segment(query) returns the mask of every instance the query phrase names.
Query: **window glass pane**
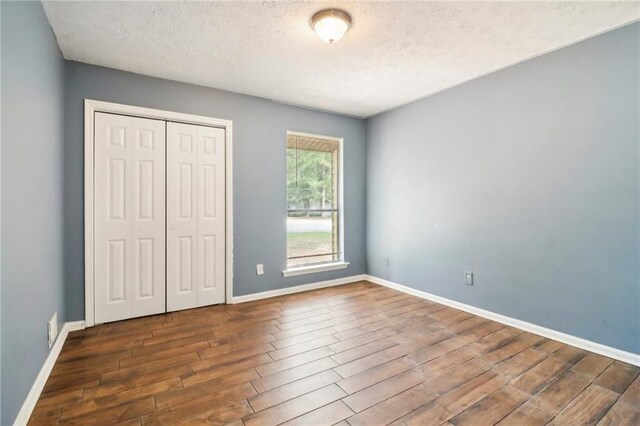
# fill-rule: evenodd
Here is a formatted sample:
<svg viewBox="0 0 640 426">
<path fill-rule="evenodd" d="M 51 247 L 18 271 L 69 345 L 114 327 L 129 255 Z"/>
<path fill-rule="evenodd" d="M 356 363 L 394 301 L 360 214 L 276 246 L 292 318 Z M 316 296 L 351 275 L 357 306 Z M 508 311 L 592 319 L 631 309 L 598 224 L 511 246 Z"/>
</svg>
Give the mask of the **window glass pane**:
<svg viewBox="0 0 640 426">
<path fill-rule="evenodd" d="M 287 149 L 287 198 L 289 209 L 332 209 L 334 196 L 333 157 L 333 153 L 296 149 Z"/>
<path fill-rule="evenodd" d="M 317 137 L 289 134 L 287 138 L 287 205 L 288 209 L 287 228 L 288 267 L 335 261 L 341 258 L 338 232 L 339 228 L 338 215 L 338 150 L 339 146 L 338 141 Z"/>
<path fill-rule="evenodd" d="M 310 264 L 331 261 L 338 259 L 337 236 L 337 213 L 332 212 L 314 213 L 303 214 L 297 212 L 288 214 L 287 222 L 288 264 L 292 266 Z"/>
</svg>

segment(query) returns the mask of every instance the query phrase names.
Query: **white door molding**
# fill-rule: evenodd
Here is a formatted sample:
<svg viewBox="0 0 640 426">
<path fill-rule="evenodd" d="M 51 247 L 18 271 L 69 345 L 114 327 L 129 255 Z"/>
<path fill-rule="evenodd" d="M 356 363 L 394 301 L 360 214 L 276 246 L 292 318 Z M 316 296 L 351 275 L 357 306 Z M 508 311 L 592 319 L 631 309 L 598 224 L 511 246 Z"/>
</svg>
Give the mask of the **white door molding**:
<svg viewBox="0 0 640 426">
<path fill-rule="evenodd" d="M 84 169 L 84 197 L 85 287 L 85 326 L 91 326 L 95 325 L 94 288 L 94 133 L 94 117 L 96 112 L 100 112 L 163 120 L 181 123 L 215 127 L 224 129 L 225 133 L 225 255 L 225 301 L 229 304 L 233 303 L 233 157 L 232 120 L 227 120 L 161 110 L 93 100 L 85 98 L 84 105 Z"/>
</svg>

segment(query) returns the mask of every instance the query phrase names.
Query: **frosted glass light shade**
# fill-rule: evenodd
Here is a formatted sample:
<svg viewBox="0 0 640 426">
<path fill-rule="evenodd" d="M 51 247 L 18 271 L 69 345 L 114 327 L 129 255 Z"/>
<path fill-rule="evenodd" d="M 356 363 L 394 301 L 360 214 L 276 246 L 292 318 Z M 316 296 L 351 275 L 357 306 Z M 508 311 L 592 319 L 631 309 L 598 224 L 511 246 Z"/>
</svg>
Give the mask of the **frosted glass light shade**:
<svg viewBox="0 0 640 426">
<path fill-rule="evenodd" d="M 339 10 L 326 10 L 316 13 L 311 20 L 311 26 L 322 40 L 331 44 L 341 39 L 349 29 L 351 24 L 351 18 L 347 13 Z"/>
</svg>

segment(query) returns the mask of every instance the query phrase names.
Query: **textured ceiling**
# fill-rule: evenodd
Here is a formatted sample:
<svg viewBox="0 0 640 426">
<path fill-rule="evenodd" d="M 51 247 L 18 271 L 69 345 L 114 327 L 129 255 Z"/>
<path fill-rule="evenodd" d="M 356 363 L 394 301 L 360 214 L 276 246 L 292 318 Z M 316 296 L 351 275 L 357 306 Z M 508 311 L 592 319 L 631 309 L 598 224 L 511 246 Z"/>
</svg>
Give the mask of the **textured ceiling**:
<svg viewBox="0 0 640 426">
<path fill-rule="evenodd" d="M 66 59 L 268 98 L 283 102 L 358 116 L 368 116 L 425 96 L 542 53 L 547 52 L 638 19 L 640 15 L 640 4 L 634 1 L 618 2 L 44 2 L 45 10 Z M 329 6 L 337 6 L 348 11 L 353 17 L 353 26 L 344 39 L 333 45 L 323 43 L 308 26 L 313 12 Z"/>
</svg>

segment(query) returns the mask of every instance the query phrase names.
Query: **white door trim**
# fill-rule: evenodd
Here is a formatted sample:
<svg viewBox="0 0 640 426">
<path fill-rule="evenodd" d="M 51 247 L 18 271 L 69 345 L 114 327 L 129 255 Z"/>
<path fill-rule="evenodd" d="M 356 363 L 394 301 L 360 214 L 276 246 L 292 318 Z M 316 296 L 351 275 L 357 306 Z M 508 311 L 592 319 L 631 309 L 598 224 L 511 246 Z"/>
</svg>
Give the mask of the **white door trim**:
<svg viewBox="0 0 640 426">
<path fill-rule="evenodd" d="M 93 221 L 94 173 L 94 112 L 101 112 L 119 114 L 191 124 L 217 127 L 225 129 L 225 205 L 226 224 L 225 235 L 226 254 L 225 299 L 228 304 L 233 304 L 233 156 L 232 121 L 208 117 L 154 109 L 100 101 L 85 98 L 84 106 L 84 198 L 85 286 L 85 323 L 87 327 L 95 325 L 94 314 L 94 272 L 93 261 L 94 225 Z"/>
</svg>

